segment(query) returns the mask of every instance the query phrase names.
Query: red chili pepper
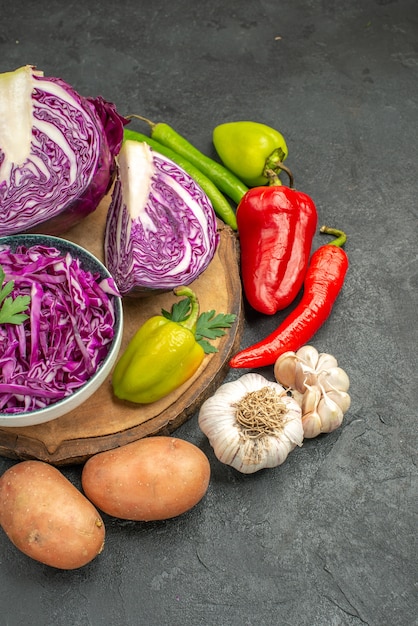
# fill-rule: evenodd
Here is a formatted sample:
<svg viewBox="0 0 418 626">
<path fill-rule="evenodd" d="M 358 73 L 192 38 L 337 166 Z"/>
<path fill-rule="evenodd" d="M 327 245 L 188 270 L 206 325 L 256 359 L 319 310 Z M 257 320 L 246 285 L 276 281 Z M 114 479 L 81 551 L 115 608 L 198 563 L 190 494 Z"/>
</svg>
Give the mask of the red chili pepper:
<svg viewBox="0 0 418 626">
<path fill-rule="evenodd" d="M 312 199 L 304 193 L 293 189 L 293 177 L 290 171 L 280 163 L 280 167 L 288 173 L 290 180 L 289 187 L 280 184 L 272 171 L 270 186 L 254 187 L 247 192 L 239 203 L 236 214 L 239 234 L 241 255 L 241 273 L 244 292 L 250 305 L 259 312 L 271 315 L 291 304 L 301 289 L 307 268 L 313 239 L 317 225 L 317 211 Z"/>
<path fill-rule="evenodd" d="M 321 233 L 337 235 L 337 239 L 319 248 L 313 253 L 304 282 L 304 290 L 302 298 L 295 308 L 276 330 L 261 341 L 237 353 L 229 362 L 231 368 L 250 368 L 267 366 L 274 364 L 278 357 L 286 351 L 296 351 L 302 346 L 306 344 L 324 323 L 330 314 L 334 303 L 342 287 L 348 267 L 348 258 L 345 252 L 341 247 L 346 241 L 346 236 L 344 232 L 323 226 L 320 230 Z"/>
</svg>

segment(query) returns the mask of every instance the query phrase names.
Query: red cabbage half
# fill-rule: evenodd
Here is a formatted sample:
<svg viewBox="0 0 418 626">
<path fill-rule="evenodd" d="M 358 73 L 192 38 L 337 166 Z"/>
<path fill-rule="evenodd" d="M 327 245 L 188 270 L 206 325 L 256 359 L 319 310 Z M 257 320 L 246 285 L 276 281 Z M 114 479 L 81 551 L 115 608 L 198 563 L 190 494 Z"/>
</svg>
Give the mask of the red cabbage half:
<svg viewBox="0 0 418 626">
<path fill-rule="evenodd" d="M 49 234 L 61 234 L 95 209 L 110 187 L 115 169 L 114 158 L 119 151 L 123 137 L 123 126 L 126 121 L 117 112 L 115 106 L 100 98 L 83 98 L 60 78 L 45 78 L 42 72 L 28 65 L 14 71 L 0 74 L 0 219 L 2 235 L 31 232 L 39 232 Z"/>
<path fill-rule="evenodd" d="M 169 159 L 152 150 L 146 143 L 125 140 L 117 158 L 118 172 L 107 217 L 105 236 L 105 264 L 112 275 L 122 295 L 148 296 L 152 293 L 171 290 L 180 285 L 188 285 L 204 271 L 214 256 L 219 240 L 215 213 L 210 201 L 204 192 L 185 171 Z"/>
</svg>

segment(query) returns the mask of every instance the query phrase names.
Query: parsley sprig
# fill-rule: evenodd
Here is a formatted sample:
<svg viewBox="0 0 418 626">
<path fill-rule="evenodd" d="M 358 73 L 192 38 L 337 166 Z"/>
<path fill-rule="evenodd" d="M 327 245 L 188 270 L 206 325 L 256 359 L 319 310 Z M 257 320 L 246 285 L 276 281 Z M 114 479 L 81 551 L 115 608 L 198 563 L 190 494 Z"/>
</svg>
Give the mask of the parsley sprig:
<svg viewBox="0 0 418 626">
<path fill-rule="evenodd" d="M 13 324 L 19 324 L 25 321 L 29 316 L 23 312 L 28 308 L 30 301 L 30 296 L 25 296 L 19 295 L 14 298 L 9 295 L 12 293 L 14 286 L 14 280 L 9 281 L 4 284 L 5 276 L 3 268 L 0 265 L 0 324 L 4 324 L 8 323 Z"/>
<path fill-rule="evenodd" d="M 200 344 L 206 354 L 218 352 L 218 349 L 209 342 L 226 334 L 226 329 L 231 327 L 236 318 L 236 314 L 226 314 L 220 313 L 216 314 L 215 310 L 211 310 L 200 314 L 197 322 L 195 334 L 196 342 Z M 188 318 L 191 306 L 190 298 L 187 297 L 172 304 L 170 312 L 162 308 L 162 315 L 169 320 L 176 322 L 181 322 Z"/>
</svg>

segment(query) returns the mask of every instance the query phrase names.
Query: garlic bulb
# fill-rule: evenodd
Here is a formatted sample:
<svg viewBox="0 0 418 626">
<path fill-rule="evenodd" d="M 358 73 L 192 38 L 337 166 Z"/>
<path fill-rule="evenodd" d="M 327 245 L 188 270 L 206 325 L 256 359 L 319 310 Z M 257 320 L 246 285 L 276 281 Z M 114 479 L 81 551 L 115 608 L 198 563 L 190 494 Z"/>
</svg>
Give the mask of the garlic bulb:
<svg viewBox="0 0 418 626">
<path fill-rule="evenodd" d="M 218 460 L 246 474 L 253 473 L 263 468 L 275 467 L 283 463 L 290 452 L 297 446 L 301 446 L 303 441 L 302 413 L 299 404 L 291 397 L 287 395 L 285 389 L 279 384 L 268 380 L 256 373 L 247 373 L 236 381 L 225 383 L 218 388 L 214 395 L 207 399 L 201 406 L 198 418 L 199 427 L 208 438 Z"/>
<path fill-rule="evenodd" d="M 319 353 L 313 346 L 305 345 L 296 352 L 286 352 L 279 357 L 274 366 L 274 373 L 276 380 L 290 390 L 302 409 L 302 421 L 304 432 L 304 437 L 309 438 L 315 437 L 322 433 L 329 433 L 340 426 L 344 415 L 350 406 L 351 400 L 348 393 L 349 385 L 349 378 L 345 371 L 339 367 L 335 357 L 326 353 Z"/>
</svg>

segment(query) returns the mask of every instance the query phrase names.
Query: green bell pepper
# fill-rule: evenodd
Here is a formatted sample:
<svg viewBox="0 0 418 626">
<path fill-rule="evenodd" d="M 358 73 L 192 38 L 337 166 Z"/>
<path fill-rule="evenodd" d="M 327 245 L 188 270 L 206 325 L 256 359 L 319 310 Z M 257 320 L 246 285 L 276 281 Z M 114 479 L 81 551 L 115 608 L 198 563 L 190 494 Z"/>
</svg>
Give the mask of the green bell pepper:
<svg viewBox="0 0 418 626">
<path fill-rule="evenodd" d="M 152 403 L 164 397 L 176 389 L 192 377 L 202 363 L 205 353 L 201 345 L 196 341 L 195 332 L 199 314 L 199 304 L 196 295 L 190 288 L 182 286 L 175 289 L 174 293 L 180 296 L 184 295 L 190 299 L 190 314 L 180 322 L 172 321 L 161 315 L 154 316 L 147 320 L 138 330 L 129 343 L 116 365 L 112 377 L 112 384 L 115 395 L 120 399 L 142 404 Z"/>
<path fill-rule="evenodd" d="M 288 150 L 285 139 L 280 132 L 264 124 L 250 121 L 239 121 L 220 124 L 213 129 L 213 143 L 217 153 L 225 166 L 236 175 L 249 187 L 263 186 L 269 182 L 266 172 L 272 169 L 277 175 L 280 171 L 280 163 L 284 161 L 288 154 Z"/>
</svg>

